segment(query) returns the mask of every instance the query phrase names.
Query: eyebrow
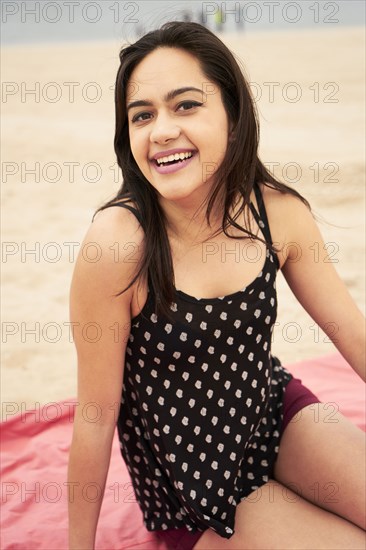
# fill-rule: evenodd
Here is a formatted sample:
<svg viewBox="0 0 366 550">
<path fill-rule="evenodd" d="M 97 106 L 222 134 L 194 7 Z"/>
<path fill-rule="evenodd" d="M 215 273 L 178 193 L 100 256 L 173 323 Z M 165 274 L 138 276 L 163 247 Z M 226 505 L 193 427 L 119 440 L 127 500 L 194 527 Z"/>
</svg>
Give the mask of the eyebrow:
<svg viewBox="0 0 366 550">
<path fill-rule="evenodd" d="M 165 102 L 169 102 L 177 96 L 190 91 L 194 91 L 198 92 L 202 94 L 204 93 L 202 89 L 190 86 L 186 86 L 188 87 L 183 87 L 169 91 L 163 98 Z M 127 106 L 127 111 L 135 107 L 148 106 L 152 106 L 153 102 L 149 100 L 135 100 L 137 101 L 130 102 Z"/>
</svg>

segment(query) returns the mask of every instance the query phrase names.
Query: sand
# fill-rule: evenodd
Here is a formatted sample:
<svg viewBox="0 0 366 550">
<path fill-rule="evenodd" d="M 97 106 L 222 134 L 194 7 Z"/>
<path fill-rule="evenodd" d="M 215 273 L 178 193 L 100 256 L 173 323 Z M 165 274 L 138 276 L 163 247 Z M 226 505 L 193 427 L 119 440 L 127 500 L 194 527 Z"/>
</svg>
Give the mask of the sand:
<svg viewBox="0 0 366 550">
<path fill-rule="evenodd" d="M 2 237 L 3 241 L 2 272 L 2 398 L 4 415 L 76 396 L 76 355 L 69 326 L 68 295 L 76 254 L 95 209 L 115 193 L 122 181 L 116 167 L 113 145 L 114 119 L 113 88 L 118 62 L 119 42 L 111 41 L 69 44 L 7 46 L 2 49 L 3 94 L 2 99 Z M 311 203 L 315 213 L 325 220 L 320 226 L 332 260 L 358 306 L 365 310 L 365 259 L 364 102 L 364 32 L 362 28 L 351 27 L 251 34 L 246 36 L 222 35 L 223 39 L 243 61 L 257 101 L 261 123 L 261 159 L 273 166 L 274 173 L 296 187 Z M 286 363 L 331 353 L 336 350 L 298 303 L 279 275 L 279 311 L 272 350 Z"/>
</svg>

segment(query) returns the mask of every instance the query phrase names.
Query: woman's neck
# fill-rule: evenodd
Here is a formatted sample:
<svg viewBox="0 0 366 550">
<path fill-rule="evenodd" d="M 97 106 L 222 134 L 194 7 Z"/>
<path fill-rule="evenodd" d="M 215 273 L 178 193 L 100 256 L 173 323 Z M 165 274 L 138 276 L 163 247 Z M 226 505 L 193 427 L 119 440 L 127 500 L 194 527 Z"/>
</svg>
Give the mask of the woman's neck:
<svg viewBox="0 0 366 550">
<path fill-rule="evenodd" d="M 216 200 L 210 213 L 209 224 L 207 220 L 207 200 L 199 206 L 183 204 L 169 201 L 162 200 L 161 205 L 166 215 L 168 236 L 176 242 L 184 243 L 192 246 L 204 242 L 213 236 L 222 233 L 222 227 L 224 211 L 224 201 Z M 229 212 L 233 218 L 236 211 L 237 212 L 242 202 L 242 198 L 238 197 L 236 201 L 232 206 Z"/>
<path fill-rule="evenodd" d="M 210 238 L 214 234 L 222 230 L 223 208 L 215 204 L 210 213 L 209 224 L 207 220 L 207 202 L 199 206 L 189 206 L 176 203 L 163 201 L 162 207 L 166 216 L 167 224 L 167 230 L 169 237 L 177 241 L 191 245 L 199 244 Z"/>
</svg>

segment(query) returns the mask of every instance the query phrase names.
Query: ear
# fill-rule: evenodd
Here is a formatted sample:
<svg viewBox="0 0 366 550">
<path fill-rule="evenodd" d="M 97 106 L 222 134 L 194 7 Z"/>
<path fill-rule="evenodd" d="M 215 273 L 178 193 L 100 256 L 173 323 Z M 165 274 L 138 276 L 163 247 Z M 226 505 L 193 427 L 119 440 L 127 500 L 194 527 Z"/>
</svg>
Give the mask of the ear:
<svg viewBox="0 0 366 550">
<path fill-rule="evenodd" d="M 229 121 L 229 125 L 228 140 L 230 142 L 234 141 L 236 137 L 235 124 L 231 121 Z"/>
<path fill-rule="evenodd" d="M 229 130 L 228 139 L 229 142 L 233 142 L 236 138 L 236 133 L 235 129 L 231 126 Z"/>
</svg>

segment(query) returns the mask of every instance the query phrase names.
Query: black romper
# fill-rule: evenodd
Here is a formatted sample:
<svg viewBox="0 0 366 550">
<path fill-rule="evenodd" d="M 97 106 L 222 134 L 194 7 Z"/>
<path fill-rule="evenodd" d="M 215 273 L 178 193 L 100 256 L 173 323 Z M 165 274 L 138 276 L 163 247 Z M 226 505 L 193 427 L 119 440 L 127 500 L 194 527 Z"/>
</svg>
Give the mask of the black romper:
<svg viewBox="0 0 366 550">
<path fill-rule="evenodd" d="M 267 248 L 264 267 L 252 283 L 230 295 L 209 299 L 192 297 L 179 290 L 175 290 L 175 299 L 171 306 L 174 322 L 155 314 L 151 287 L 141 313 L 133 319 L 126 354 L 121 406 L 117 425 L 122 455 L 130 474 L 136 498 L 142 511 L 144 524 L 149 531 L 186 527 L 190 531 L 203 531 L 210 527 L 225 539 L 234 535 L 235 510 L 240 501 L 273 477 L 273 468 L 277 457 L 283 414 L 284 388 L 293 377 L 271 354 L 271 338 L 277 312 L 276 275 L 279 266 L 277 256 Z M 267 241 L 272 242 L 264 205 L 259 188 L 255 187 L 260 216 L 251 203 L 251 209 Z"/>
</svg>

